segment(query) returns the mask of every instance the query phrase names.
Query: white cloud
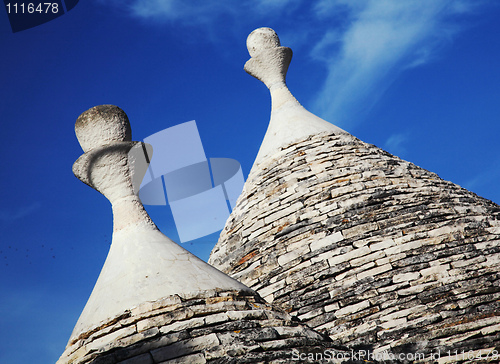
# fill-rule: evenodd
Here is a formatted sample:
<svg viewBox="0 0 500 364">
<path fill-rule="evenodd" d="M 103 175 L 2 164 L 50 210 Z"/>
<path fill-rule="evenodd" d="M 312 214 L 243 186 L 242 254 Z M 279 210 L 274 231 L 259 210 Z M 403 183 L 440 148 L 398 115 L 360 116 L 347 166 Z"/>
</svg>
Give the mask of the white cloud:
<svg viewBox="0 0 500 364">
<path fill-rule="evenodd" d="M 409 133 L 395 133 L 397 134 L 392 134 L 386 141 L 384 144 L 384 149 L 391 153 L 400 157 L 406 153 L 406 148 L 404 144 L 408 141 L 409 137 Z"/>
<path fill-rule="evenodd" d="M 212 41 L 220 39 L 213 34 L 220 32 L 231 33 L 233 27 L 246 28 L 257 20 L 264 26 L 276 26 L 285 46 L 300 47 L 303 52 L 310 52 L 312 58 L 324 65 L 326 69 L 325 80 L 314 100 L 312 110 L 324 118 L 343 127 L 350 126 L 362 120 L 401 71 L 427 63 L 436 57 L 443 46 L 450 43 L 456 33 L 465 26 L 456 21 L 471 13 L 484 4 L 483 0 L 324 0 L 314 2 L 303 0 L 224 0 L 212 1 L 156 0 L 127 0 L 123 3 L 116 0 L 99 0 L 102 2 L 128 8 L 133 16 L 141 19 L 163 21 L 202 28 Z"/>
<path fill-rule="evenodd" d="M 500 158 L 497 158 L 490 162 L 488 167 L 481 172 L 465 181 L 462 185 L 467 189 L 481 194 L 481 191 L 484 187 L 494 183 L 500 179 Z"/>
<path fill-rule="evenodd" d="M 324 18 L 341 10 L 349 19 L 349 25 L 344 29 L 340 41 L 334 37 L 331 32 L 327 32 L 323 38 L 315 47 L 312 54 L 317 59 L 323 59 L 327 64 L 328 69 L 325 83 L 315 102 L 315 110 L 326 119 L 344 126 L 362 118 L 383 94 L 397 74 L 405 68 L 414 67 L 428 62 L 443 43 L 449 42 L 453 35 L 459 30 L 449 18 L 454 15 L 467 13 L 473 9 L 468 0 L 451 1 L 447 0 L 409 0 L 403 1 L 385 0 L 352 2 L 344 0 L 333 1 L 323 0 L 316 7 L 316 11 Z M 328 54 L 333 43 L 340 49 L 333 55 Z"/>
<path fill-rule="evenodd" d="M 203 24 L 211 22 L 216 16 L 225 13 L 230 13 L 232 9 L 228 0 L 190 2 L 175 0 L 143 0 L 141 1 L 135 0 L 130 3 L 130 8 L 133 14 L 138 17 L 148 19 L 157 19 L 173 21 L 179 21 L 183 23 Z"/>
<path fill-rule="evenodd" d="M 0 221 L 8 222 L 18 220 L 23 218 L 31 214 L 41 208 L 41 202 L 35 202 L 27 206 L 24 206 L 11 209 L 7 209 L 3 208 L 0 212 Z"/>
<path fill-rule="evenodd" d="M 219 17 L 224 15 L 228 15 L 232 16 L 239 21 L 245 21 L 249 15 L 262 15 L 272 12 L 279 12 L 288 9 L 294 9 L 302 0 L 243 0 L 236 2 L 233 0 L 222 0 L 212 1 L 200 0 L 196 1 L 174 0 L 127 0 L 123 1 L 115 0 L 100 0 L 102 3 L 111 4 L 122 9 L 127 9 L 131 15 L 142 19 L 173 22 L 178 22 L 183 24 L 196 26 L 201 25 L 216 24 Z"/>
<path fill-rule="evenodd" d="M 337 29 L 331 29 L 326 31 L 322 38 L 316 43 L 312 49 L 311 53 L 312 57 L 318 60 L 323 61 L 329 63 L 332 58 L 336 57 L 339 48 L 342 44 L 343 38 L 343 34 Z"/>
<path fill-rule="evenodd" d="M 282 11 L 286 9 L 290 9 L 291 10 L 296 8 L 301 2 L 301 0 L 259 0 L 255 1 L 258 7 L 258 10 L 262 12 L 271 11 Z M 233 4 L 234 6 L 234 1 Z"/>
</svg>

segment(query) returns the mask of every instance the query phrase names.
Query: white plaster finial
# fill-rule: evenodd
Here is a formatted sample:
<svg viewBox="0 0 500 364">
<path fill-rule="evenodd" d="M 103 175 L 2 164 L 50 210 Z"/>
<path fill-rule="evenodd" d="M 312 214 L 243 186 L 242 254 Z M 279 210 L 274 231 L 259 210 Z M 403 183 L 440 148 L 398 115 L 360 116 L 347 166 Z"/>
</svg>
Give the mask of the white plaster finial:
<svg viewBox="0 0 500 364">
<path fill-rule="evenodd" d="M 245 64 L 244 70 L 263 82 L 270 90 L 274 88 L 286 87 L 286 74 L 292 58 L 292 51 L 289 47 L 280 47 L 280 41 L 276 33 L 271 28 L 260 28 L 253 31 L 247 38 L 247 48 L 252 58 Z"/>
<path fill-rule="evenodd" d="M 257 157 L 255 161 L 255 165 L 259 164 L 264 157 L 268 157 L 280 150 L 280 148 L 298 140 L 306 138 L 307 136 L 323 132 L 336 133 L 346 133 L 345 131 L 307 111 L 290 92 L 286 84 L 286 76 L 292 57 L 292 50 L 287 47 L 282 47 L 275 31 L 269 28 L 259 28 L 250 33 L 247 39 L 247 47 L 251 58 L 244 66 L 245 71 L 263 82 L 271 92 L 272 106 L 270 123 Z"/>
<path fill-rule="evenodd" d="M 112 203 L 113 211 L 113 223 L 115 232 L 133 224 L 141 224 L 156 227 L 143 207 L 131 181 L 143 178 L 145 171 L 140 171 L 144 174 L 134 179 L 137 170 L 130 159 L 130 155 L 135 155 L 134 150 L 142 150 L 141 142 L 131 142 L 131 127 L 125 112 L 115 105 L 101 105 L 92 108 L 81 114 L 75 123 L 75 132 L 82 148 L 86 152 L 73 164 L 73 172 L 80 180 L 103 194 Z"/>
<path fill-rule="evenodd" d="M 113 105 L 101 105 L 92 108 L 81 114 L 75 124 L 75 132 L 78 140 L 84 152 L 107 145 L 113 142 L 123 142 L 132 140 L 132 134 L 129 120 L 124 111 L 118 107 Z"/>
<path fill-rule="evenodd" d="M 280 42 L 279 38 L 274 30 L 270 28 L 263 27 L 255 30 L 248 36 L 247 41 L 247 47 L 251 56 L 252 57 L 256 56 L 263 49 L 270 49 L 280 47 Z"/>
<path fill-rule="evenodd" d="M 77 137 L 85 153 L 73 164 L 73 171 L 80 180 L 99 191 L 111 201 L 113 213 L 113 235 L 111 247 L 97 282 L 87 303 L 73 331 L 70 342 L 77 340 L 80 335 L 123 312 L 147 301 L 154 301 L 170 295 L 184 295 L 218 288 L 229 290 L 252 290 L 204 262 L 181 247 L 160 232 L 145 210 L 132 184 L 136 172 L 140 169 L 141 181 L 145 170 L 137 160 L 140 152 L 146 161 L 143 150 L 143 143 L 131 141 L 131 128 L 126 114 L 118 107 L 111 105 L 101 105 L 93 108 L 83 113 L 78 119 L 75 126 Z"/>
</svg>

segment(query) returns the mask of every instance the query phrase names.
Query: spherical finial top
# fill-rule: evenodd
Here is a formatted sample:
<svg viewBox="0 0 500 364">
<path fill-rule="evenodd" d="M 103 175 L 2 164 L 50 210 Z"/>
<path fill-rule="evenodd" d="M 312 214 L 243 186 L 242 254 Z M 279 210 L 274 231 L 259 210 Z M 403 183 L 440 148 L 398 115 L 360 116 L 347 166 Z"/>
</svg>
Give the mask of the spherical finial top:
<svg viewBox="0 0 500 364">
<path fill-rule="evenodd" d="M 132 137 L 130 123 L 126 114 L 121 108 L 113 105 L 100 105 L 92 108 L 86 111 L 79 116 L 75 125 L 75 132 L 78 140 L 85 153 L 91 150 L 114 142 L 131 141 Z"/>
<path fill-rule="evenodd" d="M 286 73 L 292 57 L 292 52 L 290 48 L 281 46 L 279 38 L 273 29 L 264 27 L 255 30 L 247 37 L 247 47 L 251 57 L 246 63 L 244 68 L 246 72 L 260 80 L 271 90 L 275 88 L 286 87 Z"/>
<path fill-rule="evenodd" d="M 259 28 L 251 32 L 247 38 L 247 48 L 251 57 L 255 57 L 261 50 L 273 48 L 280 47 L 280 41 L 278 36 L 276 32 L 270 28 L 265 27 Z"/>
</svg>

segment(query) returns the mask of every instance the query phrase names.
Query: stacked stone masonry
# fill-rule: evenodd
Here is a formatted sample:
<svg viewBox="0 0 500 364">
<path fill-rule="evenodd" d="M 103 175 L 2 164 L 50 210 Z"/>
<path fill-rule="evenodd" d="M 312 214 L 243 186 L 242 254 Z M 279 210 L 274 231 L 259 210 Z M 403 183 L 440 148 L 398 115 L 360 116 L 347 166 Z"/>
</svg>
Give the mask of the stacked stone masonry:
<svg viewBox="0 0 500 364">
<path fill-rule="evenodd" d="M 499 206 L 429 172 L 349 135 L 318 134 L 284 148 L 281 152 L 252 169 L 244 190 L 210 257 L 211 264 L 255 290 L 268 301 L 281 307 L 311 327 L 330 336 L 334 342 L 353 347 L 368 347 L 378 352 L 407 353 L 458 350 L 489 352 L 500 347 L 500 210 Z"/>
<path fill-rule="evenodd" d="M 343 351 L 338 349 L 329 339 L 299 323 L 287 313 L 273 308 L 257 295 L 242 291 L 224 291 L 214 290 L 199 293 L 190 297 L 170 296 L 155 302 L 146 302 L 90 330 L 69 344 L 58 363 L 126 364 L 181 363 L 197 364 L 202 363 L 289 363 L 292 357 L 304 353 L 323 353 L 327 351 L 333 356 L 342 355 Z"/>
</svg>

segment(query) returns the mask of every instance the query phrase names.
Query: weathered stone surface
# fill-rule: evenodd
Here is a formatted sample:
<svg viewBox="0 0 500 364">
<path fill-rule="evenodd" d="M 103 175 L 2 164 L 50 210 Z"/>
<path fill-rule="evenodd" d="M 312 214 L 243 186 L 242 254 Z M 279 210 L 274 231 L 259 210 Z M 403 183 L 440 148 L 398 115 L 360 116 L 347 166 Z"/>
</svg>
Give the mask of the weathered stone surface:
<svg viewBox="0 0 500 364">
<path fill-rule="evenodd" d="M 154 364 L 153 358 L 152 357 L 150 353 L 146 353 L 141 355 L 130 358 L 123 361 L 121 361 L 117 364 Z"/>
<path fill-rule="evenodd" d="M 311 136 L 282 148 L 278 155 L 266 159 L 250 172 L 245 190 L 212 252 L 209 262 L 262 294 L 264 298 L 285 309 L 311 326 L 330 335 L 337 342 L 349 346 L 364 345 L 377 350 L 384 347 L 390 352 L 400 352 L 411 349 L 429 353 L 439 350 L 477 350 L 491 347 L 497 338 L 500 321 L 498 306 L 500 259 L 500 207 L 431 173 L 347 134 L 323 134 Z M 242 235 L 239 224 L 266 227 L 253 230 L 252 241 Z M 294 218 L 287 226 L 281 219 L 285 212 Z M 289 193 L 295 185 L 295 194 Z"/>
<path fill-rule="evenodd" d="M 292 349 L 307 353 L 319 349 L 342 353 L 328 338 L 293 320 L 291 316 L 285 312 L 274 308 L 253 292 L 233 290 L 229 291 L 215 290 L 201 291 L 198 295 L 190 294 L 188 298 L 176 296 L 166 297 L 154 302 L 146 302 L 100 327 L 92 328 L 86 337 L 69 345 L 58 363 L 85 364 L 109 364 L 220 363 L 246 363 L 277 358 L 285 361 L 292 356 Z"/>
</svg>

